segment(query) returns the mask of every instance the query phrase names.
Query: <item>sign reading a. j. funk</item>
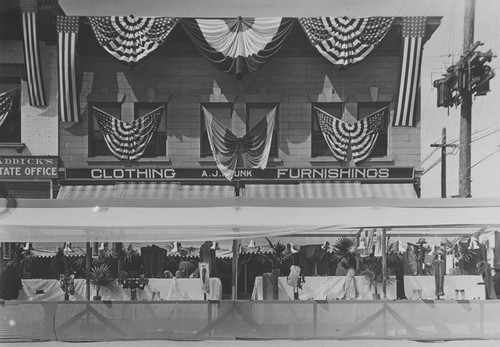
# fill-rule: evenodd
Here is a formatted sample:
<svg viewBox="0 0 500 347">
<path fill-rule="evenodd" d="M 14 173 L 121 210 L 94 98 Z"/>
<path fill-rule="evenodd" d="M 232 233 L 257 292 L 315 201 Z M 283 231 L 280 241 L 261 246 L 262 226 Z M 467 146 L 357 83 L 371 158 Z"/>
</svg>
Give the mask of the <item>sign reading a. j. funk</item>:
<svg viewBox="0 0 500 347">
<path fill-rule="evenodd" d="M 257 169 L 237 169 L 234 176 L 234 180 L 307 180 L 354 181 L 360 180 L 371 181 L 408 181 L 414 179 L 414 170 L 410 167 L 371 167 L 369 168 L 271 168 L 263 170 Z M 110 180 L 153 181 L 211 180 L 226 181 L 219 169 L 190 169 L 168 168 L 84 168 L 80 169 L 66 169 L 66 180 Z"/>
<path fill-rule="evenodd" d="M 36 157 L 32 156 L 20 157 L 12 157 L 0 157 L 0 179 L 22 179 L 31 178 L 29 179 L 38 178 L 36 179 L 45 178 L 58 178 L 58 157 Z"/>
</svg>

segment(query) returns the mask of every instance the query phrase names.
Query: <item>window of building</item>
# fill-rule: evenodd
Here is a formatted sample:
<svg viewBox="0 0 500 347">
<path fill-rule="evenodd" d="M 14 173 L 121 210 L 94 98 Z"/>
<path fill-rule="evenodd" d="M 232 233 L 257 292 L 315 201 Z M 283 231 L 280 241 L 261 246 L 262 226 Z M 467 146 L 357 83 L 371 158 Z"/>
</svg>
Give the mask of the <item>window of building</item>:
<svg viewBox="0 0 500 347">
<path fill-rule="evenodd" d="M 228 129 L 232 129 L 232 121 L 233 105 L 229 103 L 206 103 L 208 104 L 203 104 L 200 110 L 201 117 L 200 152 L 200 157 L 203 158 L 211 157 L 213 154 L 211 149 L 206 127 L 204 114 L 203 107 L 204 107 Z"/>
<path fill-rule="evenodd" d="M 150 142 L 143 155 L 143 157 L 155 157 L 166 156 L 166 107 L 164 107 L 162 117 L 156 132 L 152 138 Z M 138 119 L 144 116 L 159 107 L 166 105 L 163 103 L 158 103 L 142 102 L 140 103 L 134 103 L 134 119 Z"/>
<path fill-rule="evenodd" d="M 311 157 L 316 158 L 314 157 L 333 156 L 324 137 L 321 129 L 319 125 L 318 120 L 314 112 L 312 112 L 312 125 L 311 148 Z M 340 119 L 342 118 L 343 108 L 343 104 L 339 102 L 337 103 L 319 103 L 313 104 L 313 107 L 316 107 L 327 113 Z"/>
<path fill-rule="evenodd" d="M 246 131 L 248 132 L 254 128 L 259 122 L 267 116 L 269 112 L 273 110 L 273 108 L 277 108 L 275 116 L 275 121 L 272 138 L 271 147 L 269 155 L 271 157 L 278 157 L 278 143 L 279 115 L 278 117 L 279 109 L 277 104 L 271 103 L 247 103 L 246 106 L 247 113 L 246 124 Z"/>
<path fill-rule="evenodd" d="M 333 156 L 325 140 L 317 119 L 313 111 L 312 122 L 312 157 Z M 387 155 L 388 141 L 388 118 L 389 112 L 386 108 L 385 117 L 385 121 L 382 129 L 380 132 L 371 154 L 370 157 L 383 157 Z M 357 114 L 354 115 L 358 121 L 385 107 L 388 106 L 388 103 L 372 102 L 362 102 L 357 104 Z M 343 111 L 346 105 L 342 103 L 317 103 L 313 105 L 337 118 L 342 119 Z"/>
<path fill-rule="evenodd" d="M 89 105 L 89 157 L 102 156 L 113 156 L 107 145 L 105 141 L 104 137 L 94 116 L 93 111 L 93 107 L 97 108 L 109 114 L 118 119 L 121 119 L 121 103 L 117 102 L 96 102 Z"/>
<path fill-rule="evenodd" d="M 389 111 L 388 107 L 387 107 L 385 113 L 385 121 L 372 151 L 370 155 L 372 157 L 383 157 L 387 156 L 388 142 L 388 127 Z M 389 103 L 377 102 L 362 102 L 357 104 L 358 112 L 358 120 L 362 119 L 387 106 Z"/>
<path fill-rule="evenodd" d="M 7 115 L 3 121 L 0 126 L 0 143 L 21 143 L 21 110 L 20 108 L 19 95 L 13 105 L 11 112 Z M 20 78 L 0 78 L 0 94 L 7 92 L 20 87 Z"/>
</svg>

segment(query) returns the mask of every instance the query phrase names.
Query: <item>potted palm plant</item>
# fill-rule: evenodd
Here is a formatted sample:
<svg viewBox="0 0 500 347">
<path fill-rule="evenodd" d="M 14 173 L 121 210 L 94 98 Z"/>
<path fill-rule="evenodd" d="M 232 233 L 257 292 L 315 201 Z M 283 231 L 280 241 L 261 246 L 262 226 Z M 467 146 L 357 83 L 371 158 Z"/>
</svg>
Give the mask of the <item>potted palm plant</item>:
<svg viewBox="0 0 500 347">
<path fill-rule="evenodd" d="M 115 277 L 112 273 L 108 264 L 100 264 L 94 266 L 91 271 L 90 282 L 96 289 L 96 295 L 94 296 L 94 300 L 100 300 L 101 298 L 99 294 L 101 288 L 111 288 L 112 283 L 115 281 Z"/>
<path fill-rule="evenodd" d="M 274 243 L 268 238 L 266 238 L 273 252 L 266 254 L 266 261 L 271 264 L 272 269 L 272 273 L 279 276 L 281 271 L 281 267 L 286 264 L 289 259 L 293 256 L 294 253 L 286 252 L 286 245 L 278 241 Z"/>
<path fill-rule="evenodd" d="M 380 294 L 378 291 L 378 287 L 383 283 L 385 278 L 386 285 L 387 284 L 393 283 L 394 279 L 390 277 L 386 274 L 384 278 L 382 271 L 382 265 L 379 259 L 374 258 L 366 264 L 365 264 L 360 274 L 368 284 L 371 290 L 373 287 L 374 292 L 372 295 L 374 300 L 380 300 Z"/>
<path fill-rule="evenodd" d="M 357 254 L 356 253 L 356 242 L 354 238 L 348 237 L 339 237 L 336 241 L 333 247 L 333 253 L 331 259 L 336 265 L 335 276 L 343 276 L 347 274 L 347 269 L 350 267 L 355 267 Z"/>
</svg>

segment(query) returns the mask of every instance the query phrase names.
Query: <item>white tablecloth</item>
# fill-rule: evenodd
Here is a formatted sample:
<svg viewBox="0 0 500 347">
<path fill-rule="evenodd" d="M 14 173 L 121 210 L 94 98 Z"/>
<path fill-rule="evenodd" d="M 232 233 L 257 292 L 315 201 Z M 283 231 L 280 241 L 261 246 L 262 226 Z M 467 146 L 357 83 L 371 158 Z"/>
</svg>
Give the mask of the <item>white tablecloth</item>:
<svg viewBox="0 0 500 347">
<path fill-rule="evenodd" d="M 299 288 L 299 300 L 330 300 L 342 298 L 343 292 L 343 285 L 345 281 L 345 276 L 329 276 L 327 277 L 305 277 L 305 282 L 301 291 Z M 455 289 L 464 289 L 465 293 L 465 299 L 485 299 L 485 291 L 482 278 L 481 276 L 445 276 L 444 285 L 445 299 L 455 299 Z M 422 289 L 422 299 L 435 299 L 435 281 L 433 276 L 405 276 L 405 293 L 408 299 L 412 299 L 414 289 Z M 278 300 L 288 300 L 293 299 L 293 287 L 289 286 L 285 277 L 279 277 L 278 286 Z M 371 300 L 373 289 L 370 289 L 363 277 L 356 276 L 356 282 L 360 294 L 358 299 Z M 252 300 L 263 300 L 263 282 L 262 277 L 256 277 L 254 287 L 252 294 Z M 387 300 L 396 299 L 396 284 L 394 278 L 393 282 L 387 285 Z M 381 284 L 378 288 L 378 292 L 382 293 Z"/>
<path fill-rule="evenodd" d="M 201 279 L 197 278 L 191 279 L 158 279 L 150 279 L 144 290 L 137 289 L 137 300 L 203 300 L 204 298 Z M 52 279 L 22 279 L 23 288 L 19 292 L 18 300 L 49 300 L 64 300 L 64 293 L 61 289 L 58 280 Z M 99 293 L 102 300 L 130 300 L 130 289 L 124 289 L 115 281 L 109 289 L 105 288 L 101 288 Z M 222 296 L 222 285 L 219 278 L 210 278 L 210 293 L 206 295 L 208 300 L 221 300 Z M 70 296 L 70 300 L 86 300 L 86 292 L 85 279 L 75 279 L 75 294 Z M 95 288 L 91 284 L 91 297 L 96 295 Z"/>
</svg>

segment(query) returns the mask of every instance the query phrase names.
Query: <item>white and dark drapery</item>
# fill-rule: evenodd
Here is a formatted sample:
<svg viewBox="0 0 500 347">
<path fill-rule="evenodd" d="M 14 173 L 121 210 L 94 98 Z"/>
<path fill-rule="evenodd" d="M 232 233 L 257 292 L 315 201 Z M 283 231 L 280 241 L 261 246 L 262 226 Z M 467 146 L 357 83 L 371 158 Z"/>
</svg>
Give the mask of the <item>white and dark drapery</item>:
<svg viewBox="0 0 500 347">
<path fill-rule="evenodd" d="M 245 168 L 257 168 L 264 169 L 267 167 L 267 163 L 270 151 L 275 120 L 276 106 L 252 129 L 241 138 L 236 136 L 219 121 L 205 108 L 203 108 L 205 123 L 212 153 L 218 167 L 227 180 L 232 181 L 235 170 L 240 161 Z"/>
<path fill-rule="evenodd" d="M 46 106 L 46 99 L 42 74 L 41 59 L 38 41 L 37 20 L 37 0 L 21 0 L 20 4 L 22 13 L 23 35 L 23 43 L 25 64 L 26 66 L 29 101 L 30 105 L 35 106 Z"/>
<path fill-rule="evenodd" d="M 269 62 L 282 46 L 294 25 L 294 19 L 277 17 L 269 18 L 244 18 L 240 17 L 229 19 L 183 19 L 181 22 L 186 32 L 202 55 L 208 60 L 219 70 L 236 76 L 238 80 L 242 79 L 243 74 L 255 72 Z"/>
<path fill-rule="evenodd" d="M 393 122 L 393 126 L 415 126 L 415 109 L 418 92 L 420 85 L 420 72 L 422 60 L 423 44 L 423 37 L 425 33 L 426 17 L 403 17 L 403 53 L 400 82 L 397 107 Z"/>
<path fill-rule="evenodd" d="M 93 31 L 100 45 L 109 53 L 118 60 L 125 62 L 132 66 L 136 64 L 162 45 L 179 20 L 178 18 L 162 17 L 136 17 L 132 15 L 128 16 L 88 17 Z"/>
<path fill-rule="evenodd" d="M 164 112 L 164 105 L 139 118 L 130 123 L 124 122 L 93 106 L 93 114 L 103 135 L 108 148 L 117 159 L 131 161 L 140 158 L 143 154 L 157 129 Z"/>
<path fill-rule="evenodd" d="M 79 122 L 79 99 L 76 82 L 76 45 L 78 37 L 79 25 L 79 17 L 57 16 L 58 50 L 58 80 L 59 102 L 59 110 L 60 120 L 64 122 Z"/>
<path fill-rule="evenodd" d="M 19 101 L 19 88 L 15 88 L 5 92 L 0 93 L 0 128 L 11 113 L 15 106 Z M 0 141 L 1 143 L 1 138 Z"/>
<path fill-rule="evenodd" d="M 333 155 L 338 161 L 345 162 L 348 160 L 348 153 L 351 152 L 354 163 L 358 163 L 366 159 L 370 154 L 377 140 L 380 131 L 384 125 L 386 107 L 379 110 L 353 124 L 346 123 L 339 119 L 316 107 L 315 106 L 314 110 L 324 137 Z"/>
<path fill-rule="evenodd" d="M 298 20 L 312 45 L 317 49 L 320 54 L 333 64 L 337 65 L 346 66 L 360 62 L 366 57 L 385 36 L 389 30 L 395 18 L 387 17 L 376 17 L 356 18 L 340 17 L 336 18 L 332 17 L 305 17 Z"/>
</svg>

